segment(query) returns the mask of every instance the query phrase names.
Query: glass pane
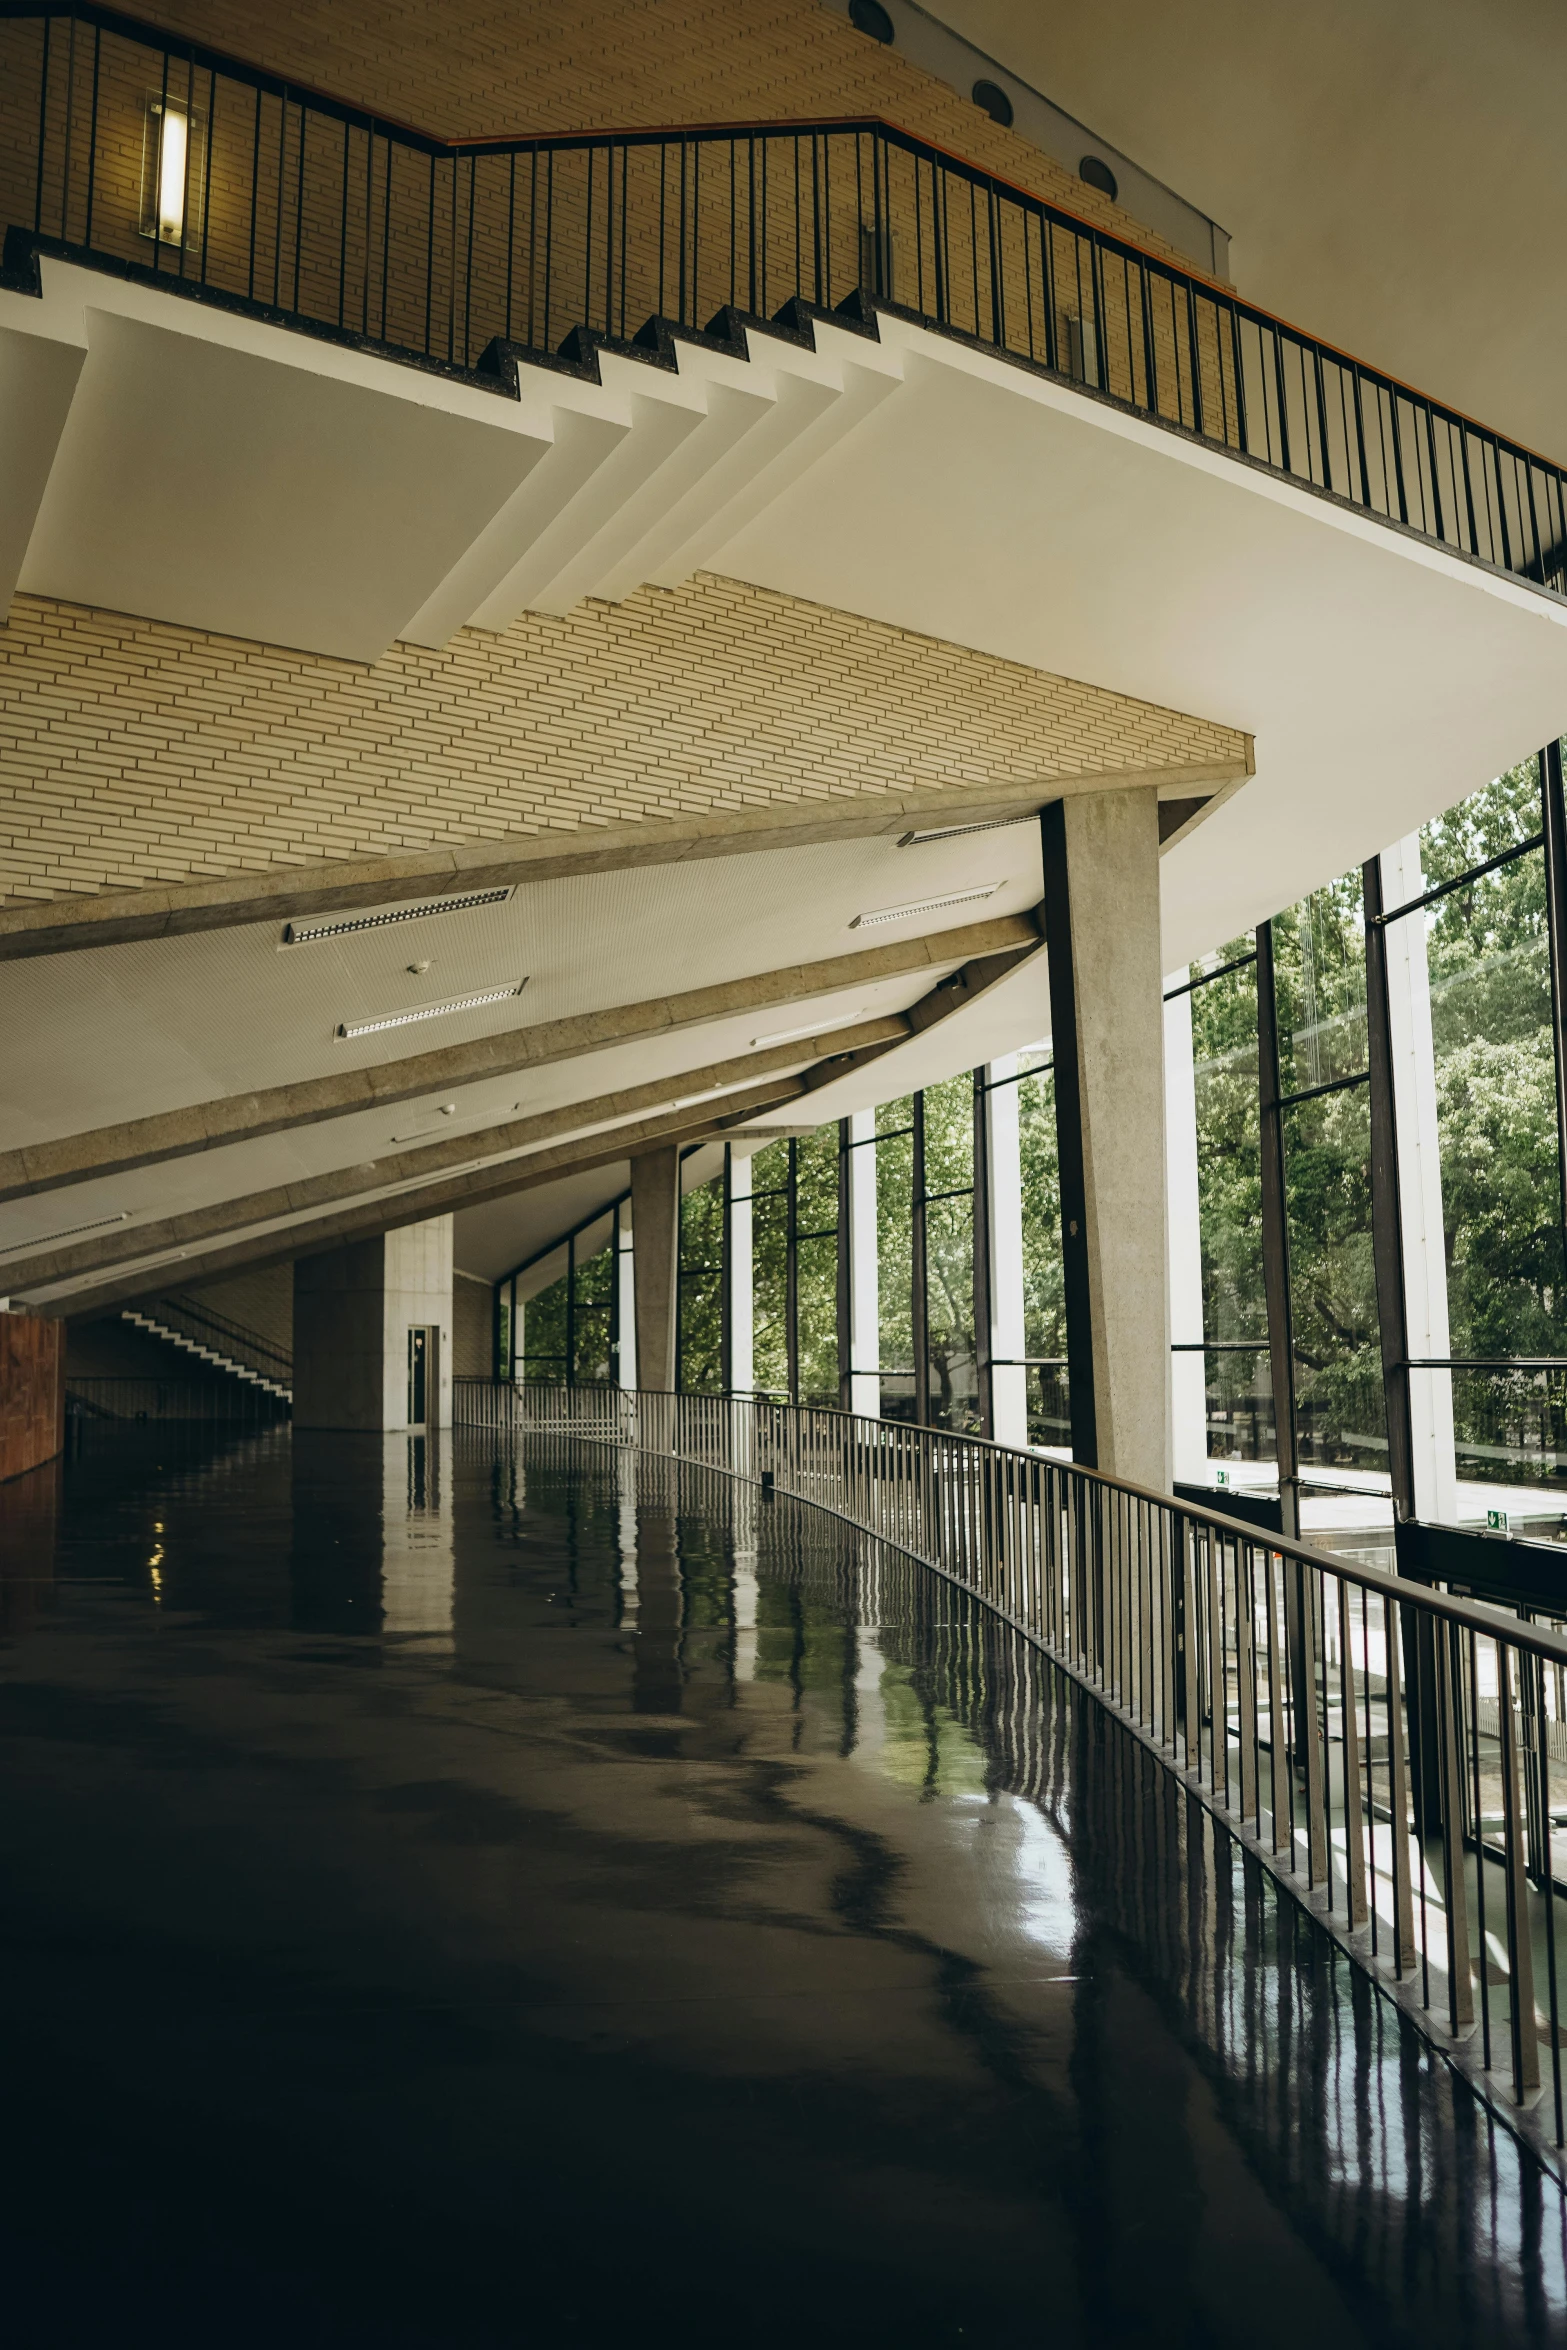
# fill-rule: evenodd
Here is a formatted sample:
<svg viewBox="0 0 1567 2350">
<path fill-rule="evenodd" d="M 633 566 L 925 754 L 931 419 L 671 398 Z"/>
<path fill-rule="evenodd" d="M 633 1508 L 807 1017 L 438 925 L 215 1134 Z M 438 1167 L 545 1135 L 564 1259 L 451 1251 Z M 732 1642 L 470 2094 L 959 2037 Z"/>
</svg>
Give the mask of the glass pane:
<svg viewBox="0 0 1567 2350">
<path fill-rule="evenodd" d="M 614 1268 L 614 1252 L 611 1242 L 607 1239 L 590 1257 L 579 1256 L 576 1271 L 576 1302 L 579 1313 L 585 1306 L 609 1304 L 613 1294 Z"/>
<path fill-rule="evenodd" d="M 960 1187 L 973 1186 L 973 1077 L 965 1073 L 924 1091 L 925 1190 L 928 1197 Z"/>
<path fill-rule="evenodd" d="M 722 1277 L 724 1242 L 723 1178 L 715 1177 L 682 1198 L 680 1225 L 680 1284 L 678 1325 L 679 1363 L 676 1385 L 684 1392 L 714 1392 L 722 1389 Z"/>
<path fill-rule="evenodd" d="M 1368 1087 L 1362 1085 L 1292 1106 L 1283 1113 L 1292 1316 L 1295 1347 L 1298 1446 L 1301 1462 L 1387 1474 L 1388 1459 L 1371 1233 Z"/>
<path fill-rule="evenodd" d="M 961 1432 L 979 1428 L 978 1391 L 973 1302 L 973 1203 L 970 1195 L 931 1202 L 926 1211 L 926 1251 L 930 1413 L 932 1424 Z"/>
<path fill-rule="evenodd" d="M 838 1179 L 839 1129 L 836 1122 L 798 1140 L 796 1153 L 796 1228 L 798 1233 L 836 1232 L 838 1220 Z"/>
<path fill-rule="evenodd" d="M 1551 999 L 1542 854 L 1534 853 L 1455 892 L 1425 913 L 1442 1177 L 1451 1351 L 1457 1356 L 1567 1353 Z"/>
<path fill-rule="evenodd" d="M 1276 1461 L 1277 1451 L 1269 1355 L 1265 1347 L 1250 1353 L 1211 1349 L 1205 1353 L 1205 1377 L 1208 1430 L 1208 1457 L 1216 1461 Z"/>
<path fill-rule="evenodd" d="M 1458 1477 L 1468 1485 L 1547 1488 L 1557 1482 L 1567 1489 L 1567 1373 L 1503 1373 L 1464 1371 L 1452 1373 Z M 1519 1495 L 1517 1505 L 1504 1505 L 1510 1530 L 1537 1538 L 1559 1539 L 1567 1528 L 1562 1495 L 1539 1491 Z M 1463 1498 L 1462 1517 L 1479 1517 L 1486 1496 L 1472 1493 Z"/>
<path fill-rule="evenodd" d="M 797 1282 L 799 1402 L 836 1408 L 840 1399 L 837 1336 L 837 1236 L 798 1239 Z"/>
<path fill-rule="evenodd" d="M 579 1301 L 574 1320 L 574 1329 L 576 1356 L 574 1378 L 580 1384 L 609 1382 L 613 1376 L 610 1352 L 611 1317 L 607 1306 L 583 1306 Z"/>
<path fill-rule="evenodd" d="M 751 1174 L 750 1189 L 753 1196 L 769 1192 L 786 1190 L 788 1181 L 788 1141 L 779 1141 L 765 1146 L 754 1154 L 750 1163 Z"/>
<path fill-rule="evenodd" d="M 1021 1185 L 1025 1355 L 1065 1358 L 1066 1338 L 1053 1075 L 1047 1064 L 1036 1074 L 1023 1077 L 1017 1086 Z M 1028 1439 L 1033 1444 L 1060 1446 L 1070 1442 L 1070 1422 L 1065 1371 L 1037 1366 L 1027 1373 Z"/>
<path fill-rule="evenodd" d="M 1326 886 L 1276 918 L 1272 926 L 1277 988 L 1281 1093 L 1287 1095 L 1367 1069 L 1363 897 L 1358 871 Z"/>
<path fill-rule="evenodd" d="M 1531 758 L 1510 770 L 1442 816 L 1423 827 L 1420 836 L 1421 861 L 1427 888 L 1452 880 L 1473 867 L 1539 833 L 1542 819 L 1537 760 Z"/>
<path fill-rule="evenodd" d="M 913 1419 L 915 1406 L 912 1319 L 912 1284 L 913 1150 L 911 1133 L 893 1132 L 876 1143 L 879 1311 L 879 1345 L 881 1410 L 884 1417 Z M 911 1113 L 908 1102 L 891 1107 Z"/>
<path fill-rule="evenodd" d="M 1255 965 L 1246 966 L 1194 989 L 1191 996 L 1203 1292 L 1203 1336 L 1209 1341 L 1267 1340 L 1267 1325 L 1260 1228 L 1260 1168 Z M 1243 939 L 1222 952 L 1225 961 L 1248 950 Z M 1242 1369 L 1242 1381 L 1249 1386 L 1252 1372 L 1248 1363 Z"/>
<path fill-rule="evenodd" d="M 879 1106 L 875 1112 L 877 1137 L 893 1135 L 913 1126 L 913 1096 L 905 1096 Z"/>
<path fill-rule="evenodd" d="M 788 1202 L 785 1192 L 775 1191 L 765 1196 L 753 1196 L 753 1360 L 756 1391 L 784 1399 L 788 1392 L 788 1364 L 786 1307 Z M 771 1145 L 752 1164 L 759 1169 L 764 1158 L 771 1160 L 779 1146 Z"/>
<path fill-rule="evenodd" d="M 567 1317 L 568 1283 L 564 1275 L 521 1307 L 525 1379 L 563 1385 L 567 1378 Z"/>
</svg>

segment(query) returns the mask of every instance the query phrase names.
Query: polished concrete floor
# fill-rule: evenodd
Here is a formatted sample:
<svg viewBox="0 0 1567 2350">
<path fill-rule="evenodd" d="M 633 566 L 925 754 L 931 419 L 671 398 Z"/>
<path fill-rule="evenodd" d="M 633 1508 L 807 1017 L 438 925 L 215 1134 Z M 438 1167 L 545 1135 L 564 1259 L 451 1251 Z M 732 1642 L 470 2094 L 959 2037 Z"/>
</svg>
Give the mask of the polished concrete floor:
<svg viewBox="0 0 1567 2350">
<path fill-rule="evenodd" d="M 1369 1988 L 1095 1709 L 951 1592 L 816 1514 L 695 1475 L 560 1446 L 263 1436 L 236 1442 L 156 1430 L 96 1433 L 62 1467 L 0 1489 L 0 1974 L 5 2032 L 0 2298 L 7 2343 L 1079 2345 L 1547 2343 L 1565 2331 L 1562 2199 Z"/>
</svg>

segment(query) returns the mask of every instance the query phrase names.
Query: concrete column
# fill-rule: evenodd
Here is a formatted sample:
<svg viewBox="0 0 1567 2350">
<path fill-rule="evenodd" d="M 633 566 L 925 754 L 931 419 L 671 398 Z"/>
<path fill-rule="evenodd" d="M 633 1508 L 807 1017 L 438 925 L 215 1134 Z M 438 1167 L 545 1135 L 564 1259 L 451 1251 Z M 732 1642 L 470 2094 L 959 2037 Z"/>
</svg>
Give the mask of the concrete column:
<svg viewBox="0 0 1567 2350">
<path fill-rule="evenodd" d="M 991 1363 L 993 1432 L 996 1442 L 1021 1449 L 1027 1444 L 1028 1371 L 1020 1364 L 1025 1348 L 1022 1200 L 1018 1086 L 1014 1081 L 1017 1056 L 1009 1056 L 988 1066 L 984 1113 L 987 1123 L 988 1197 L 982 1206 L 988 1221 L 991 1273 L 991 1325 L 988 1337 Z"/>
<path fill-rule="evenodd" d="M 754 1389 L 753 1214 L 751 1195 L 751 1166 L 754 1144 L 734 1142 L 730 1147 L 729 1247 L 724 1272 L 727 1289 L 727 1308 L 730 1346 L 730 1389 L 737 1395 L 749 1395 Z"/>
<path fill-rule="evenodd" d="M 1419 913 L 1384 928 L 1409 1354 L 1413 1358 L 1446 1356 L 1450 1345 L 1440 1154 L 1425 919 Z M 1452 1375 L 1444 1370 L 1409 1373 L 1415 1507 L 1419 1518 L 1452 1525 L 1457 1517 Z M 1390 909 L 1409 902 L 1425 890 L 1418 835 L 1412 835 L 1381 855 L 1384 902 Z"/>
<path fill-rule="evenodd" d="M 676 1372 L 676 1312 L 679 1246 L 680 1164 L 678 1147 L 669 1145 L 632 1157 L 631 1168 L 636 1351 L 639 1386 L 645 1390 L 673 1392 Z"/>
<path fill-rule="evenodd" d="M 409 1331 L 418 1328 L 432 1329 L 434 1360 L 426 1366 L 426 1426 L 451 1425 L 452 1302 L 452 1218 L 447 1215 L 296 1262 L 294 1269 L 294 1425 L 304 1429 L 383 1431 L 408 1427 Z"/>
<path fill-rule="evenodd" d="M 617 1286 L 619 1345 L 618 1371 L 619 1385 L 624 1390 L 634 1390 L 637 1385 L 636 1315 L 631 1202 L 623 1200 L 616 1211 L 616 1251 L 615 1278 Z"/>
<path fill-rule="evenodd" d="M 857 1416 L 874 1419 L 880 1418 L 879 1270 L 875 1130 L 875 1111 L 851 1113 L 847 1167 L 849 1272 L 849 1410 Z"/>
<path fill-rule="evenodd" d="M 1167 1237 L 1171 1344 L 1200 1348 L 1204 1338 L 1199 1177 L 1191 994 L 1181 993 L 1164 1004 Z M 1181 1482 L 1209 1482 L 1205 1357 L 1201 1351 L 1172 1352 L 1170 1357 L 1173 1474 Z M 1166 976 L 1165 989 L 1182 986 L 1189 974 L 1183 971 Z"/>
<path fill-rule="evenodd" d="M 1069 1343 L 1072 1356 L 1074 1450 L 1108 1473 L 1167 1490 L 1171 1480 L 1169 1332 L 1165 1206 L 1164 1072 L 1157 801 L 1152 786 L 1116 792 L 1074 794 L 1044 810 L 1043 835 Z"/>
</svg>

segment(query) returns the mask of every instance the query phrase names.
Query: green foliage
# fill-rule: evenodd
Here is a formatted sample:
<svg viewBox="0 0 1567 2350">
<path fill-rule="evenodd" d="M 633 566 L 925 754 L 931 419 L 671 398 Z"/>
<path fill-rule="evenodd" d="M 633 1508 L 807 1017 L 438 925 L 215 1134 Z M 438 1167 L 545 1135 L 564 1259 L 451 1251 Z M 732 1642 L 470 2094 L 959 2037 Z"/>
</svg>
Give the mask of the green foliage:
<svg viewBox="0 0 1567 2350">
<path fill-rule="evenodd" d="M 677 1385 L 684 1392 L 723 1392 L 722 1330 L 722 1299 L 724 1238 L 723 1179 L 720 1175 L 682 1197 L 680 1225 L 679 1364 Z"/>
</svg>

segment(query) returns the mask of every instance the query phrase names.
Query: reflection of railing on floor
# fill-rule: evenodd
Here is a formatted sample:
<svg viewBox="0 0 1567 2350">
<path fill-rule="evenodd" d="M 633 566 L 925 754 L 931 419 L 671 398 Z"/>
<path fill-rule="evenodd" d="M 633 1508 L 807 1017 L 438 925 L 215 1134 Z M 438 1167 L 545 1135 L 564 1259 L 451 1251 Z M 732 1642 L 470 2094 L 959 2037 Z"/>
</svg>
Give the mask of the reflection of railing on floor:
<svg viewBox="0 0 1567 2350">
<path fill-rule="evenodd" d="M 697 1464 L 828 1509 L 952 1578 L 1021 1629 L 1110 1706 L 1398 2000 L 1495 2109 L 1559 2170 L 1564 2169 L 1564 2016 L 1557 1954 L 1567 1917 L 1557 1875 L 1567 1878 L 1567 1771 L 1559 1726 L 1567 1722 L 1567 1635 L 1073 1465 L 926 1428 L 743 1399 L 456 1382 L 459 1424 L 615 1445 Z"/>
<path fill-rule="evenodd" d="M 1560 587 L 1567 558 L 1567 477 L 1553 464 L 1237 298 L 1225 287 L 880 120 L 837 120 L 449 141 L 408 129 L 102 7 L 0 6 L 0 225 L 7 226 L 5 278 L 17 288 L 35 284 L 37 250 L 75 256 L 236 308 L 504 381 L 517 353 L 595 371 L 594 340 L 637 344 L 645 358 L 667 356 L 667 327 L 733 339 L 738 315 L 808 333 L 807 309 L 850 313 L 871 299 L 1064 379 L 1538 585 Z"/>
<path fill-rule="evenodd" d="M 167 1379 L 136 1377 L 100 1377 L 69 1374 L 66 1383 L 67 1412 L 73 1417 L 99 1422 L 178 1421 L 264 1426 L 288 1419 L 287 1400 L 261 1387 L 229 1379 Z"/>
</svg>

